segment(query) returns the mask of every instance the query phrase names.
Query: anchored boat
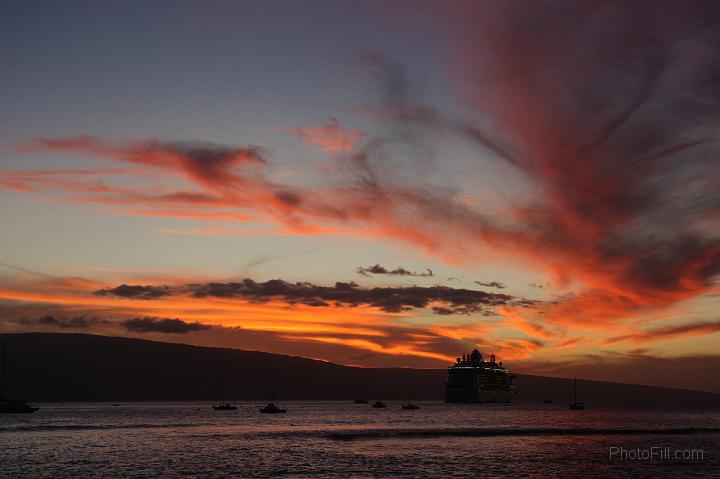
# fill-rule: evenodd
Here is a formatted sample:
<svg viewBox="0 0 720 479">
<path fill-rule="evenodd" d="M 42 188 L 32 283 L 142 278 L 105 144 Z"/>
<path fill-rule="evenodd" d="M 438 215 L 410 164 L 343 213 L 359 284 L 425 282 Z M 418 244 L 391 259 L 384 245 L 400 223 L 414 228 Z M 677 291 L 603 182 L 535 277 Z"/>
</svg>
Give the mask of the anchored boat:
<svg viewBox="0 0 720 479">
<path fill-rule="evenodd" d="M 570 410 L 583 410 L 586 408 L 584 403 L 578 402 L 577 399 L 577 379 L 575 378 L 573 382 L 573 402 L 568 405 Z"/>
<path fill-rule="evenodd" d="M 287 411 L 286 409 L 277 407 L 273 402 L 269 402 L 265 407 L 259 409 L 261 413 L 275 414 L 282 413 L 286 413 Z"/>
<path fill-rule="evenodd" d="M 222 378 L 221 395 L 221 404 L 212 406 L 214 410 L 219 411 L 228 411 L 237 410 L 237 407 L 235 405 L 225 402 L 225 377 L 224 374 Z"/>
</svg>

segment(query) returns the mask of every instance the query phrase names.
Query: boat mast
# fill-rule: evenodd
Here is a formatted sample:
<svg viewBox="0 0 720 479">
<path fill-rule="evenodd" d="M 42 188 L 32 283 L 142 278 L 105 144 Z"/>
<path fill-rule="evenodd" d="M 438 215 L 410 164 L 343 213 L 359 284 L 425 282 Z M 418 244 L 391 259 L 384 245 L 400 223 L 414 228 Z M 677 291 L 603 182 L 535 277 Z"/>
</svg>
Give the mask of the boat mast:
<svg viewBox="0 0 720 479">
<path fill-rule="evenodd" d="M 574 378 L 574 389 L 573 387 L 574 395 L 574 402 L 576 405 L 577 401 L 577 378 Z"/>
</svg>

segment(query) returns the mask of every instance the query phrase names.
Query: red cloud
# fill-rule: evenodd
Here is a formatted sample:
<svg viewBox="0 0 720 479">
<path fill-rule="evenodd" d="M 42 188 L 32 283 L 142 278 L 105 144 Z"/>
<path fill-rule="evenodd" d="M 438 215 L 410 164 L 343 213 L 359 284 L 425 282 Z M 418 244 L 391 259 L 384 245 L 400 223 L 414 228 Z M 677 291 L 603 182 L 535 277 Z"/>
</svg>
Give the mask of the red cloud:
<svg viewBox="0 0 720 479">
<path fill-rule="evenodd" d="M 256 147 L 227 147 L 202 143 L 141 142 L 116 145 L 88 136 L 36 141 L 25 150 L 71 151 L 109 158 L 158 171 L 161 175 L 180 175 L 193 186 L 191 191 L 158 191 L 157 186 L 130 190 L 97 182 L 57 179 L 51 186 L 72 194 L 69 199 L 116 206 L 166 209 L 168 205 L 209 214 L 255 214 L 280 224 L 283 231 L 337 231 L 409 242 L 448 261 L 473 261 L 487 245 L 515 260 L 533 263 L 553 273 L 559 281 L 577 285 L 578 293 L 545 306 L 534 317 L 515 323 L 530 335 L 550 336 L 555 330 L 538 326 L 538 322 L 590 326 L 614 322 L 711 291 L 720 269 L 720 207 L 717 126 L 720 115 L 720 96 L 715 88 L 720 34 L 714 26 L 720 20 L 711 3 L 700 2 L 694 10 L 666 0 L 635 7 L 631 13 L 623 4 L 576 1 L 564 3 L 528 2 L 469 3 L 455 11 L 454 50 L 460 53 L 465 96 L 477 115 L 469 120 L 453 120 L 404 93 L 407 81 L 400 67 L 388 61 L 370 61 L 388 83 L 384 117 L 403 127 L 403 139 L 420 145 L 437 134 L 450 134 L 478 148 L 478 164 L 487 161 L 488 154 L 521 174 L 536 194 L 524 203 L 509 203 L 505 211 L 484 211 L 452 190 L 412 183 L 408 178 L 424 178 L 422 165 L 400 180 L 392 156 L 392 142 L 382 138 L 370 138 L 341 157 L 345 175 L 311 187 L 275 182 L 262 150 Z M 291 130 L 305 141 L 344 151 L 362 137 L 344 134 L 337 121 L 325 126 Z M 22 190 L 50 187 L 39 178 L 20 178 L 4 171 L 0 179 L 6 187 Z"/>
<path fill-rule="evenodd" d="M 608 344 L 624 341 L 640 342 L 641 343 L 685 336 L 691 336 L 703 334 L 711 334 L 720 332 L 720 321 L 712 321 L 708 322 L 694 322 L 676 325 L 672 325 L 610 338 L 605 341 Z"/>
<path fill-rule="evenodd" d="M 302 128 L 283 129 L 283 132 L 296 136 L 305 143 L 312 144 L 320 146 L 322 151 L 334 153 L 350 151 L 356 143 L 366 137 L 365 133 L 359 130 L 347 129 L 343 128 L 340 123 L 336 118 L 331 118 L 329 122 L 323 125 L 319 125 Z"/>
</svg>

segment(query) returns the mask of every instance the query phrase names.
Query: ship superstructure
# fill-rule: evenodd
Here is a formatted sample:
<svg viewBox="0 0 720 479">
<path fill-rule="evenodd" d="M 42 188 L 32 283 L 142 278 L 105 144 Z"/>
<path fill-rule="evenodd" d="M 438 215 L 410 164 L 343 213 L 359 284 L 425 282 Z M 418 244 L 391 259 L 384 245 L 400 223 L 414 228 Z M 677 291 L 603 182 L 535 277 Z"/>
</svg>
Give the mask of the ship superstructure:
<svg viewBox="0 0 720 479">
<path fill-rule="evenodd" d="M 448 368 L 448 377 L 445 386 L 445 403 L 476 403 L 509 402 L 514 394 L 514 381 L 516 377 L 503 367 L 502 362 L 496 362 L 495 354 L 491 354 L 488 361 L 484 360 L 481 353 L 476 349 L 468 354 L 464 354 L 461 358 L 457 358 L 456 363 Z"/>
</svg>

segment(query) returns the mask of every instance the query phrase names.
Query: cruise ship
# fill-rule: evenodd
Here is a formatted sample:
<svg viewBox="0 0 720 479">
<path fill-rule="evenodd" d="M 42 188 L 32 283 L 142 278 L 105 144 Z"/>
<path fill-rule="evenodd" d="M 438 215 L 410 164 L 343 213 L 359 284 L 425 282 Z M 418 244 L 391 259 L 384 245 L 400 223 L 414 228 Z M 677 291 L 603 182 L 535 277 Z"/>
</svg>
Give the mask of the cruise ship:
<svg viewBox="0 0 720 479">
<path fill-rule="evenodd" d="M 488 361 L 484 360 L 481 353 L 476 349 L 468 354 L 456 359 L 456 363 L 448 368 L 448 377 L 445 386 L 445 403 L 481 403 L 510 402 L 514 392 L 514 381 L 516 377 L 503 367 L 502 362 L 496 362 L 495 354 L 491 354 Z"/>
</svg>

